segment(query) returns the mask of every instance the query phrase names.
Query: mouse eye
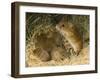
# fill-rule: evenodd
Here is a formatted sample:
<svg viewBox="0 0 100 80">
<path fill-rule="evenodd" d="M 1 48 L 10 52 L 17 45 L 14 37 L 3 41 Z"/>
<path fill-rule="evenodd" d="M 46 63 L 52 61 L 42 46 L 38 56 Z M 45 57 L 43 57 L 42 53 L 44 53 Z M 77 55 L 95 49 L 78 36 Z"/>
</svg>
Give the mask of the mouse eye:
<svg viewBox="0 0 100 80">
<path fill-rule="evenodd" d="M 64 27 L 64 24 L 61 26 Z"/>
</svg>

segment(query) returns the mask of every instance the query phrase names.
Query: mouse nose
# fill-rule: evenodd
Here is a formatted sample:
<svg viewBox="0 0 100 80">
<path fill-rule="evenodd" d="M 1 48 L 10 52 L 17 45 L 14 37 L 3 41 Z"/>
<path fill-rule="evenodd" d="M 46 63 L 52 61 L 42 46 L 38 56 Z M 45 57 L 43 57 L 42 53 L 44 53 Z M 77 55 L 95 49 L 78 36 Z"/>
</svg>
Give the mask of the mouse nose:
<svg viewBox="0 0 100 80">
<path fill-rule="evenodd" d="M 59 32 L 60 28 L 59 30 L 59 26 L 56 25 L 56 28 Z"/>
<path fill-rule="evenodd" d="M 56 30 L 58 28 L 57 24 L 56 26 Z"/>
</svg>

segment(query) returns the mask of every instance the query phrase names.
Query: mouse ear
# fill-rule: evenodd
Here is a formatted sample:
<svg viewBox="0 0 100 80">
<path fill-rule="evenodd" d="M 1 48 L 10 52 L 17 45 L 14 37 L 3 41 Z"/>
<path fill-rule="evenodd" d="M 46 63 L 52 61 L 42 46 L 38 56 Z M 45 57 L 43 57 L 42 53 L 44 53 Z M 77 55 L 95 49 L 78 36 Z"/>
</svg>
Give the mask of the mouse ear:
<svg viewBox="0 0 100 80">
<path fill-rule="evenodd" d="M 67 21 L 68 17 L 67 19 L 68 15 L 62 15 L 62 16 L 57 25 L 56 24 L 56 28 L 57 26 L 64 27 L 65 26 L 64 23 L 66 22 L 67 24 L 68 20 Z"/>
<path fill-rule="evenodd" d="M 61 20 L 60 22 L 67 22 L 68 20 L 67 16 L 68 17 L 67 15 L 64 15 Z"/>
<path fill-rule="evenodd" d="M 76 26 L 71 22 L 68 22 L 68 25 L 71 25 L 68 27 L 72 27 L 71 28 Z"/>
</svg>

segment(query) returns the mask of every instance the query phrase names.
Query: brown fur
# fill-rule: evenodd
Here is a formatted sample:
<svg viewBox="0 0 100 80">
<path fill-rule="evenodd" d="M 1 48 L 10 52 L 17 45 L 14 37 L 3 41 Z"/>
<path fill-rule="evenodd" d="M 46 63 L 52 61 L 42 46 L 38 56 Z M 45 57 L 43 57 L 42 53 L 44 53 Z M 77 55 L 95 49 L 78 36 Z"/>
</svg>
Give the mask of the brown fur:
<svg viewBox="0 0 100 80">
<path fill-rule="evenodd" d="M 60 34 L 56 32 L 51 32 L 49 36 L 49 34 L 42 34 L 37 37 L 37 42 L 35 42 L 35 48 L 41 48 L 46 51 L 50 54 L 53 49 L 54 48 L 60 46 L 58 47 L 62 47 L 62 39 Z"/>
<path fill-rule="evenodd" d="M 64 59 L 68 57 L 66 52 L 63 48 L 57 47 L 58 48 L 54 48 L 51 54 L 53 60 L 58 61 L 64 60 Z"/>
<path fill-rule="evenodd" d="M 66 38 L 64 39 L 67 39 L 69 43 L 70 43 L 74 50 L 77 54 L 78 56 L 78 54 L 82 48 L 83 46 L 83 42 L 81 37 L 77 29 L 74 24 L 71 24 L 73 23 L 66 21 L 64 18 L 56 25 L 56 29 Z"/>
<path fill-rule="evenodd" d="M 49 54 L 44 50 L 40 48 L 38 48 L 33 51 L 34 55 L 42 61 L 47 61 L 51 60 L 51 58 Z"/>
</svg>

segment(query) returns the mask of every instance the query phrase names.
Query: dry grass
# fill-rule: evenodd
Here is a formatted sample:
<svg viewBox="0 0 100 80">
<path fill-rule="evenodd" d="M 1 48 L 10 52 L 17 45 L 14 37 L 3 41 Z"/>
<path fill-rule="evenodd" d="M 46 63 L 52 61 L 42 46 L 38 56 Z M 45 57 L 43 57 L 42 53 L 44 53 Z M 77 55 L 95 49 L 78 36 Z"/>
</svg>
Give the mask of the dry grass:
<svg viewBox="0 0 100 80">
<path fill-rule="evenodd" d="M 26 47 L 26 66 L 29 67 L 43 66 L 56 66 L 69 65 L 79 65 L 83 64 L 81 65 L 85 64 L 89 64 L 89 47 L 87 47 L 83 48 L 79 55 L 78 56 L 74 55 L 71 55 L 70 59 L 68 58 L 67 58 L 63 60 L 58 61 L 52 60 L 45 62 L 43 62 L 40 60 L 35 56 L 34 57 L 33 49 L 35 48 L 32 42 L 30 42 Z"/>
</svg>

